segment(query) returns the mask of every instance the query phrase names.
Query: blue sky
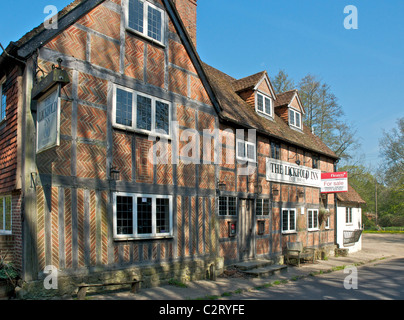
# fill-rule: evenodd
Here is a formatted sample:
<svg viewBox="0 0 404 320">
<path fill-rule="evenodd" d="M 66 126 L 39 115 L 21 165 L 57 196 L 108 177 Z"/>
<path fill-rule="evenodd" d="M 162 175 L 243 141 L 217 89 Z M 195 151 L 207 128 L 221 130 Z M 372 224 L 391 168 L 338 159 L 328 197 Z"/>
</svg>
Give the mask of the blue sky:
<svg viewBox="0 0 404 320">
<path fill-rule="evenodd" d="M 348 120 L 357 128 L 362 145 L 357 154 L 365 154 L 365 162 L 375 168 L 378 161 L 379 140 L 382 135 L 382 129 L 389 130 L 395 125 L 395 120 L 404 116 L 404 99 L 400 96 L 404 90 L 404 24 L 402 20 L 404 13 L 404 0 L 399 0 L 252 0 L 198 0 L 198 52 L 203 61 L 236 78 L 244 77 L 266 69 L 271 77 L 275 76 L 280 69 L 284 69 L 296 82 L 309 73 L 316 75 L 329 85 L 341 104 Z M 16 41 L 28 31 L 40 24 L 47 15 L 43 12 L 46 5 L 54 5 L 60 10 L 73 0 L 0 1 L 0 41 L 5 48 L 11 41 Z M 343 9 L 348 5 L 355 5 L 358 10 L 358 30 L 346 30 L 343 23 L 346 16 Z"/>
</svg>

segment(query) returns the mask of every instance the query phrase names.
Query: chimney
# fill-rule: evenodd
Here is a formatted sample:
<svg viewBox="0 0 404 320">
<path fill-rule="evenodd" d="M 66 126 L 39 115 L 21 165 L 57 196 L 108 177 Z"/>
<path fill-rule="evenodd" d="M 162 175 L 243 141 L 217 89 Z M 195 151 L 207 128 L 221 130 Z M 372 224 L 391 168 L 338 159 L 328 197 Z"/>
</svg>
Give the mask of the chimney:
<svg viewBox="0 0 404 320">
<path fill-rule="evenodd" d="M 197 0 L 173 0 L 179 13 L 185 27 L 195 47 L 197 43 L 196 39 L 197 27 Z"/>
</svg>

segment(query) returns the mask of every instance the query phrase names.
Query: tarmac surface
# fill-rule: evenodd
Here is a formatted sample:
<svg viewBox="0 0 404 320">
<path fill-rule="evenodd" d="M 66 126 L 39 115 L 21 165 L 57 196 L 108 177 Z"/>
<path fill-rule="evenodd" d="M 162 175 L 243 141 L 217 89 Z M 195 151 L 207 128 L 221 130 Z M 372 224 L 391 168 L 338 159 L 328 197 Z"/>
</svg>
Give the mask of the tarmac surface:
<svg viewBox="0 0 404 320">
<path fill-rule="evenodd" d="M 297 280 L 301 278 L 335 271 L 345 267 L 354 265 L 357 266 L 377 264 L 381 261 L 404 257 L 404 234 L 380 234 L 364 233 L 362 236 L 362 250 L 349 254 L 345 257 L 330 257 L 326 260 L 318 260 L 314 263 L 302 263 L 300 267 L 288 266 L 287 270 L 274 275 L 262 278 L 242 277 L 239 276 L 223 277 L 218 276 L 216 281 L 204 280 L 187 282 L 185 287 L 180 287 L 173 285 L 169 285 L 158 287 L 141 289 L 138 293 L 133 294 L 128 291 L 124 291 L 93 295 L 89 295 L 85 299 L 92 300 L 215 300 L 246 291 L 253 290 L 260 287 L 267 287 L 270 285 L 278 285 L 284 283 L 290 284 L 293 280 Z"/>
</svg>

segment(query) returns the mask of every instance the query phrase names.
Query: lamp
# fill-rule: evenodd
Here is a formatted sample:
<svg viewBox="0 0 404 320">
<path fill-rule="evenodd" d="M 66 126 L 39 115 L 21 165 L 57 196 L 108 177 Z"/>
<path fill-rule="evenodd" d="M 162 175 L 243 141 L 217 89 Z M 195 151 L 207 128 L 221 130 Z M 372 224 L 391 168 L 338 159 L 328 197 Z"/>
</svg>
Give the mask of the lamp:
<svg viewBox="0 0 404 320">
<path fill-rule="evenodd" d="M 226 183 L 222 181 L 218 181 L 218 184 L 219 190 L 223 191 L 225 189 L 226 185 Z"/>
<path fill-rule="evenodd" d="M 296 159 L 295 163 L 298 165 L 300 165 L 301 162 L 300 162 L 297 151 L 296 150 L 295 156 L 291 157 L 288 156 L 288 161 L 292 159 Z"/>
<path fill-rule="evenodd" d="M 120 171 L 115 167 L 111 165 L 110 170 L 110 176 L 111 180 L 120 180 Z"/>
</svg>

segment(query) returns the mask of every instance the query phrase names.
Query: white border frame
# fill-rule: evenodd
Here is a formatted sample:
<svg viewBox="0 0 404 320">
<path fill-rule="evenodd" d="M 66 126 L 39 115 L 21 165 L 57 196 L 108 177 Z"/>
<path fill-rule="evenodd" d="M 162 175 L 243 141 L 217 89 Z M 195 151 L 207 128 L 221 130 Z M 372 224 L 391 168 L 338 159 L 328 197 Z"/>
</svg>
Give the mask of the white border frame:
<svg viewBox="0 0 404 320">
<path fill-rule="evenodd" d="M 10 197 L 10 216 L 11 214 L 10 221 L 10 226 L 11 230 L 0 229 L 0 236 L 3 235 L 12 235 L 13 223 L 13 212 L 12 195 L 10 194 L 6 194 L 4 195 L 0 195 L 0 201 L 3 201 L 3 228 L 5 228 L 6 212 L 5 213 L 6 208 L 4 199 L 8 197 Z"/>
<path fill-rule="evenodd" d="M 318 217 L 319 211 L 318 209 L 307 209 L 307 227 L 308 231 L 318 231 L 319 229 L 319 221 Z M 312 215 L 312 217 L 313 227 L 309 227 L 309 216 Z M 314 212 L 318 213 L 317 214 L 316 217 L 317 227 L 314 227 Z"/>
<path fill-rule="evenodd" d="M 273 119 L 273 111 L 274 113 L 273 106 L 273 99 L 268 95 L 258 90 L 255 93 L 255 109 L 257 113 L 263 116 L 269 117 L 272 121 Z M 261 95 L 263 98 L 263 111 L 260 111 L 258 108 L 258 95 Z M 269 99 L 270 103 L 270 111 L 271 113 L 269 114 L 265 112 L 265 107 L 266 105 L 265 98 Z"/>
<path fill-rule="evenodd" d="M 282 234 L 286 234 L 297 233 L 296 223 L 297 221 L 297 209 L 295 208 L 281 208 L 280 215 L 281 213 L 281 232 Z M 283 230 L 283 211 L 286 210 L 288 211 L 288 230 Z M 295 229 L 291 230 L 290 227 L 290 212 L 293 211 L 294 211 L 294 223 Z"/>
<path fill-rule="evenodd" d="M 237 217 L 238 215 L 238 197 L 230 196 L 219 196 L 218 199 L 218 216 L 221 217 Z M 236 213 L 234 215 L 230 215 L 229 212 L 229 198 L 234 198 L 235 200 L 236 209 Z M 220 198 L 226 198 L 226 214 L 224 215 L 220 213 Z"/>
<path fill-rule="evenodd" d="M 173 130 L 172 125 L 172 103 L 166 100 L 155 97 L 145 93 L 139 92 L 135 90 L 115 84 L 114 83 L 113 90 L 112 117 L 112 126 L 115 128 L 136 132 L 142 133 L 151 136 L 157 136 L 166 138 L 170 140 Z M 127 126 L 117 123 L 116 122 L 116 109 L 117 89 L 118 89 L 132 93 L 132 126 Z M 151 131 L 146 130 L 137 128 L 137 96 L 139 95 L 148 98 L 152 100 L 151 127 Z M 169 105 L 168 115 L 169 133 L 167 134 L 163 134 L 156 131 L 155 125 L 156 105 L 156 101 L 159 101 Z"/>
<path fill-rule="evenodd" d="M 244 161 L 249 162 L 254 162 L 255 164 L 257 157 L 257 153 L 256 145 L 255 143 L 236 138 L 236 160 Z M 244 143 L 245 149 L 245 157 L 241 157 L 238 155 L 238 151 L 239 147 L 238 148 L 238 143 Z M 248 151 L 248 145 L 252 145 L 254 148 L 254 159 L 251 159 L 247 157 Z"/>
<path fill-rule="evenodd" d="M 61 103 L 60 92 L 61 88 L 59 84 L 55 89 L 48 92 L 38 100 L 37 104 L 36 125 L 36 153 L 38 154 L 44 151 L 60 146 L 60 133 Z M 50 96 L 56 93 L 57 97 L 57 104 L 56 117 L 57 121 L 56 136 L 56 143 L 52 145 L 45 147 L 41 149 L 38 149 L 39 144 L 38 143 L 38 128 L 39 124 L 38 117 L 38 110 L 40 105 L 44 100 Z"/>
<path fill-rule="evenodd" d="M 153 42 L 164 46 L 166 35 L 165 27 L 167 19 L 165 11 L 148 1 L 144 0 L 139 0 L 144 3 L 143 11 L 144 9 L 143 16 L 143 32 L 138 31 L 134 29 L 129 26 L 129 0 L 125 0 L 124 3 L 125 9 L 124 7 L 125 22 L 125 26 L 126 30 L 141 36 Z M 148 6 L 150 6 L 154 9 L 160 11 L 162 15 L 161 26 L 161 42 L 149 36 L 148 35 Z"/>
<path fill-rule="evenodd" d="M 290 126 L 295 128 L 299 130 L 302 130 L 302 113 L 294 108 L 290 107 L 289 108 L 288 121 Z M 290 112 L 294 112 L 294 123 L 296 123 L 296 114 L 298 113 L 300 117 L 300 126 L 298 126 L 294 124 L 291 123 L 290 118 Z"/>
<path fill-rule="evenodd" d="M 114 239 L 119 240 L 142 239 L 156 239 L 173 237 L 173 196 L 169 195 L 147 194 L 143 194 L 120 192 L 113 192 L 113 233 Z M 133 210 L 132 214 L 133 224 L 133 234 L 117 234 L 117 204 L 116 200 L 117 196 L 132 197 L 133 201 Z M 152 198 L 152 233 L 148 234 L 138 234 L 137 229 L 137 198 Z M 156 198 L 163 199 L 169 199 L 169 232 L 163 233 L 156 233 Z"/>
</svg>

